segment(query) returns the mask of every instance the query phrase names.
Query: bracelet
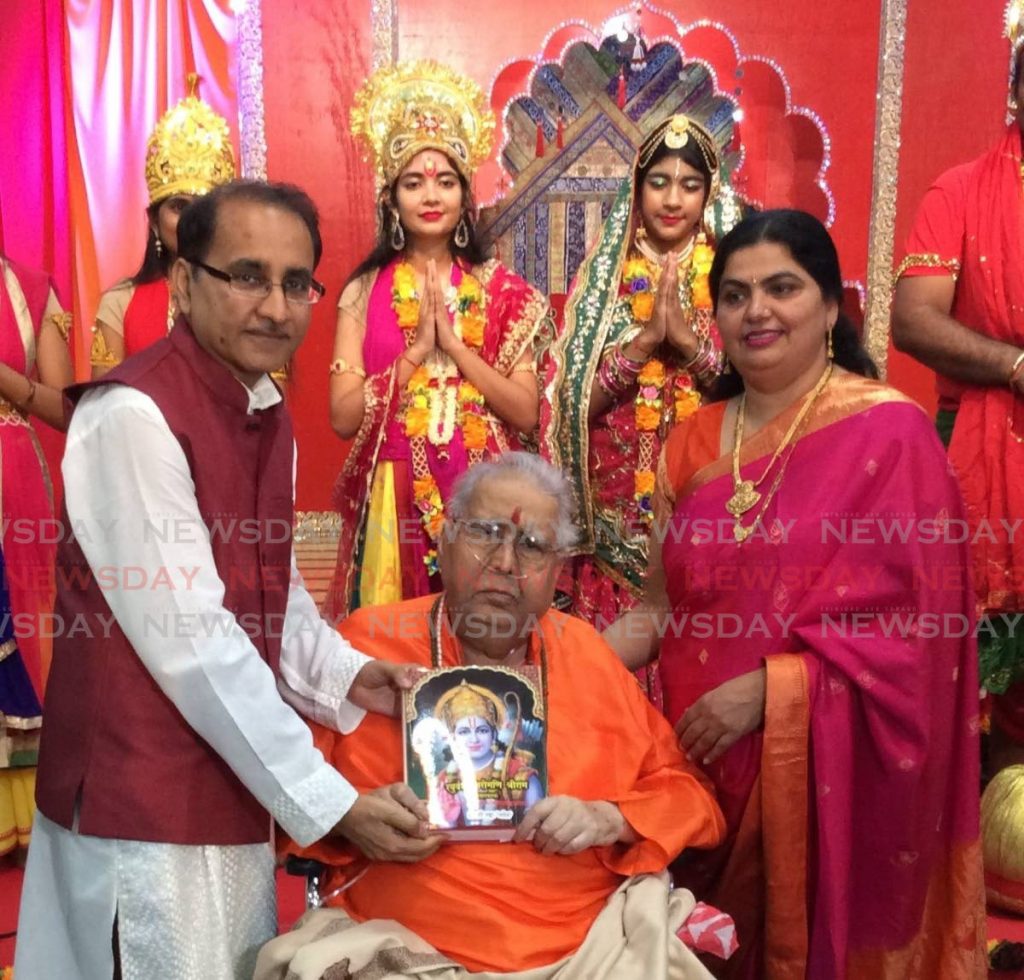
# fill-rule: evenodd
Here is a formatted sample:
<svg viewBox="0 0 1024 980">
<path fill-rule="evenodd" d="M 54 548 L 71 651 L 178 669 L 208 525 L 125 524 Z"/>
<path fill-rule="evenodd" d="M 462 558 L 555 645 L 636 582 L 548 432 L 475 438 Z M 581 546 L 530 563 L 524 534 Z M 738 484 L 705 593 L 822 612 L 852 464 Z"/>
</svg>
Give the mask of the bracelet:
<svg viewBox="0 0 1024 980">
<path fill-rule="evenodd" d="M 26 376 L 29 386 L 28 394 L 21 404 L 21 408 L 27 408 L 32 402 L 35 396 L 37 387 L 35 382 L 30 378 Z"/>
<path fill-rule="evenodd" d="M 627 331 L 616 345 L 616 348 L 622 358 L 631 365 L 636 367 L 637 374 L 654 354 L 646 354 L 642 359 L 638 359 L 631 357 L 625 352 L 625 348 L 639 337 L 642 332 L 642 328 L 638 327 L 634 327 Z"/>
<path fill-rule="evenodd" d="M 1019 377 L 1024 370 L 1024 350 L 1022 350 L 1016 359 L 1011 369 L 1008 381 L 1008 385 L 1012 388 Z"/>
<path fill-rule="evenodd" d="M 721 372 L 721 357 L 710 337 L 705 337 L 700 340 L 697 351 L 693 357 L 682 366 L 699 384 L 705 387 L 715 380 Z"/>
<path fill-rule="evenodd" d="M 410 358 L 404 352 L 399 355 L 399 360 L 403 360 L 413 367 L 414 370 L 418 370 L 422 366 L 421 362 L 417 362 Z"/>
<path fill-rule="evenodd" d="M 348 373 L 352 373 L 365 380 L 366 376 L 365 370 L 361 367 L 349 363 L 345 358 L 337 358 L 329 365 L 329 373 L 332 375 L 342 375 Z"/>
<path fill-rule="evenodd" d="M 536 367 L 532 362 L 525 362 L 515 365 L 509 374 L 514 374 L 518 372 L 529 373 L 535 375 L 537 374 Z"/>
</svg>

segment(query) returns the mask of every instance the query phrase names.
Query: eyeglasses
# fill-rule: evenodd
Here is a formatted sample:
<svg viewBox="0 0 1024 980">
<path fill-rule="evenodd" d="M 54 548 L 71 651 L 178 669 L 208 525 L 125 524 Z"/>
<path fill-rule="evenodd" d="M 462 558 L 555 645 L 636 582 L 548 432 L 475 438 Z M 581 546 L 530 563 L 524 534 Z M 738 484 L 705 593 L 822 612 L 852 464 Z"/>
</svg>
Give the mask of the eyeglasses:
<svg viewBox="0 0 1024 980">
<path fill-rule="evenodd" d="M 559 549 L 549 544 L 536 535 L 508 521 L 480 519 L 457 519 L 453 523 L 474 556 L 484 567 L 490 567 L 501 549 L 507 544 L 512 544 L 515 558 L 521 573 L 518 577 L 544 569 L 554 557 L 560 554 Z"/>
<path fill-rule="evenodd" d="M 200 268 L 213 277 L 228 283 L 232 291 L 253 300 L 262 300 L 269 296 L 275 286 L 280 286 L 287 302 L 299 305 L 314 305 L 322 298 L 326 291 L 324 286 L 314 279 L 301 276 L 291 276 L 279 283 L 275 282 L 264 276 L 253 273 L 228 273 L 195 259 L 187 259 L 191 264 Z"/>
</svg>

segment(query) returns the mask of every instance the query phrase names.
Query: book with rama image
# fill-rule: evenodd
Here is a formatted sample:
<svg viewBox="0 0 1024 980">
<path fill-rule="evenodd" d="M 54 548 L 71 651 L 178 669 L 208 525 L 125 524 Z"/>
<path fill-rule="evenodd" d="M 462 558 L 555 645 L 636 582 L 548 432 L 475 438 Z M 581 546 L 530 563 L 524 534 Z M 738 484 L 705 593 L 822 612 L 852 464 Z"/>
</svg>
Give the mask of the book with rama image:
<svg viewBox="0 0 1024 980">
<path fill-rule="evenodd" d="M 466 666 L 429 670 L 403 697 L 405 780 L 427 804 L 431 828 L 443 831 L 453 840 L 510 840 L 530 807 L 548 793 L 545 751 L 546 721 L 540 673 L 535 667 Z"/>
</svg>

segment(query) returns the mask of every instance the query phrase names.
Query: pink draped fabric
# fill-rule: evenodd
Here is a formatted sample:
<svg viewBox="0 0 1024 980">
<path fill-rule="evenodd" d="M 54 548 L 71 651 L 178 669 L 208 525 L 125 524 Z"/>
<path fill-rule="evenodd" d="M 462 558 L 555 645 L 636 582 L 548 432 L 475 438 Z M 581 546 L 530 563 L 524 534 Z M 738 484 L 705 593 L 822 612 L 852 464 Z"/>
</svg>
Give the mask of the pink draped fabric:
<svg viewBox="0 0 1024 980">
<path fill-rule="evenodd" d="M 71 214 L 64 73 L 68 60 L 62 0 L 40 0 L 34 3 L 4 3 L 2 14 L 3 56 L 0 60 L 0 90 L 6 95 L 0 102 L 0 197 L 0 252 L 32 269 L 44 269 L 51 275 L 60 299 L 69 300 L 74 271 L 71 231 Z M 63 449 L 63 436 L 39 424 L 37 432 L 52 473 L 59 484 L 59 462 Z"/>
<path fill-rule="evenodd" d="M 808 701 L 809 727 L 802 756 L 810 765 L 807 810 L 807 976 L 833 978 L 982 977 L 983 904 L 978 853 L 978 697 L 973 608 L 959 494 L 932 425 L 919 408 L 873 382 L 845 378 L 822 400 L 808 434 L 799 440 L 764 520 L 764 530 L 737 546 L 725 506 L 734 489 L 728 460 L 715 460 L 679 487 L 663 553 L 674 622 L 660 650 L 666 712 L 672 723 L 703 694 L 784 654 L 800 656 L 808 689 L 785 691 L 786 698 Z M 759 806 L 761 787 L 779 774 L 760 769 L 766 731 L 743 737 L 707 770 L 716 786 L 731 836 L 722 850 L 683 869 L 684 881 L 710 902 L 749 805 Z M 792 416 L 792 409 L 744 443 L 743 477 L 757 480 Z M 764 966 L 765 920 L 741 937 L 741 954 L 733 976 L 783 976 Z M 800 840 L 773 842 L 795 862 L 801 860 Z M 687 436 L 686 422 L 669 439 L 678 446 Z M 743 910 L 721 906 L 740 920 Z"/>
</svg>

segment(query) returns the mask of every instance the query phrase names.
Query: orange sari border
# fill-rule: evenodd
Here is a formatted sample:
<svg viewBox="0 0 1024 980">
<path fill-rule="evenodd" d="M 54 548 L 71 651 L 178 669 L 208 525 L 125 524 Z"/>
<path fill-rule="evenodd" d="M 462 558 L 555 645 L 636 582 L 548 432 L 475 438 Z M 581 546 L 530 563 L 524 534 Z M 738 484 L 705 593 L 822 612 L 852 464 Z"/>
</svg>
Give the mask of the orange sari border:
<svg viewBox="0 0 1024 980">
<path fill-rule="evenodd" d="M 847 976 L 853 980 L 965 980 L 984 980 L 988 975 L 986 944 L 987 921 L 983 896 L 980 892 L 981 843 L 976 840 L 961 844 L 953 849 L 947 861 L 937 864 L 930 879 L 919 930 L 908 944 L 897 950 L 859 950 L 851 952 L 847 959 Z"/>
<path fill-rule="evenodd" d="M 820 396 L 818 404 L 806 421 L 804 430 L 798 437 L 798 441 L 831 425 L 883 404 L 910 404 L 925 412 L 914 400 L 882 382 L 844 372 L 836 375 Z M 774 451 L 800 409 L 802 399 L 787 408 L 745 442 L 740 450 L 740 465 L 744 466 Z M 696 472 L 679 492 L 680 497 L 697 490 L 731 471 L 732 459 L 728 452 Z"/>
<path fill-rule="evenodd" d="M 807 910 L 810 698 L 808 672 L 804 657 L 798 654 L 782 654 L 766 657 L 766 703 L 761 769 L 762 840 L 765 877 L 765 971 L 774 980 L 803 980 L 807 966 L 809 939 Z"/>
</svg>

